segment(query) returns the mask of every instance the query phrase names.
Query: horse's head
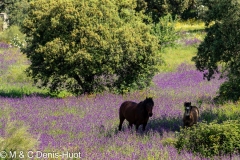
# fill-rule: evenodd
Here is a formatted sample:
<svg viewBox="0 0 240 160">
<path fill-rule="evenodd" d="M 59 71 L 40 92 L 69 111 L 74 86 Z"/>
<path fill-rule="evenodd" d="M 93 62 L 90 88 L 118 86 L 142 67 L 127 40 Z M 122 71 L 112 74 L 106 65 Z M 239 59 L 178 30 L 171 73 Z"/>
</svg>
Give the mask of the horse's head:
<svg viewBox="0 0 240 160">
<path fill-rule="evenodd" d="M 191 103 L 192 102 L 184 102 L 185 111 L 185 115 L 188 116 L 190 116 L 191 108 L 192 108 Z"/>
<path fill-rule="evenodd" d="M 154 104 L 153 100 L 151 99 L 153 98 L 146 98 L 144 101 L 144 105 L 146 109 L 147 113 L 149 117 L 152 117 L 153 114 L 152 111 Z"/>
</svg>

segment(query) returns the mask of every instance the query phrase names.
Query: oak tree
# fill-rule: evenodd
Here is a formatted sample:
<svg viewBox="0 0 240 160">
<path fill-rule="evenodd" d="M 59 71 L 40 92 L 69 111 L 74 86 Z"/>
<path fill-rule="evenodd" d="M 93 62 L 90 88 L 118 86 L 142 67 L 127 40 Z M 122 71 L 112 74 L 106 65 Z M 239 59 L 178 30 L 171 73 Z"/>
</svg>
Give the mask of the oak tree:
<svg viewBox="0 0 240 160">
<path fill-rule="evenodd" d="M 81 1 L 69 0 L 62 1 L 56 0 L 35 0 L 30 3 L 29 12 L 22 26 L 22 30 L 27 36 L 27 45 L 23 50 L 32 63 L 27 70 L 28 75 L 32 77 L 35 83 L 42 87 L 48 88 L 53 92 L 66 90 L 75 94 L 89 93 L 107 90 L 120 90 L 141 89 L 151 83 L 151 79 L 157 71 L 156 67 L 161 61 L 158 53 L 158 38 L 151 34 L 151 27 L 143 22 L 143 15 L 136 13 L 135 9 L 137 5 L 135 0 L 120 0 L 116 1 L 108 0 L 79 0 Z"/>
<path fill-rule="evenodd" d="M 215 77 L 215 73 L 222 72 L 222 77 L 226 77 L 226 81 L 221 85 L 218 98 L 223 101 L 227 100 L 231 100 L 235 101 L 239 99 L 240 95 L 240 32 L 240 0 L 210 0 L 204 0 L 205 4 L 207 4 L 209 9 L 206 13 L 205 18 L 206 24 L 210 26 L 207 30 L 207 34 L 204 40 L 198 48 L 197 55 L 192 59 L 195 63 L 198 70 L 204 72 L 204 77 L 210 80 Z"/>
</svg>

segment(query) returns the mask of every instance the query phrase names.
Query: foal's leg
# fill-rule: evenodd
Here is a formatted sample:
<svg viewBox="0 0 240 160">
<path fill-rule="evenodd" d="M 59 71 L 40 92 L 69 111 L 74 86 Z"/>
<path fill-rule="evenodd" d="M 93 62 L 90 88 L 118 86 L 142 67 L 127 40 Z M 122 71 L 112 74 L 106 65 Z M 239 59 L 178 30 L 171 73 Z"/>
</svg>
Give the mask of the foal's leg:
<svg viewBox="0 0 240 160">
<path fill-rule="evenodd" d="M 125 119 L 125 118 L 121 113 L 119 114 L 120 122 L 119 127 L 119 131 L 121 131 L 123 122 Z"/>
</svg>

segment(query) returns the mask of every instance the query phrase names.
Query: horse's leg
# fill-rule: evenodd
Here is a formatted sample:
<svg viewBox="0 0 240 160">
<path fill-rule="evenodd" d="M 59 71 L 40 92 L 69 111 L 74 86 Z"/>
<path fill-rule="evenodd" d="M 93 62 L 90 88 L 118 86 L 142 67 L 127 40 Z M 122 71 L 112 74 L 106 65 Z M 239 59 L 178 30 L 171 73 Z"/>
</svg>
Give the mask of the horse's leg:
<svg viewBox="0 0 240 160">
<path fill-rule="evenodd" d="M 125 118 L 121 113 L 119 114 L 120 122 L 119 127 L 119 131 L 121 131 L 123 122 L 125 119 Z"/>
<path fill-rule="evenodd" d="M 133 124 L 129 122 L 129 124 L 128 128 L 131 129 Z"/>
<path fill-rule="evenodd" d="M 144 123 L 143 126 L 142 130 L 145 131 L 145 130 L 147 123 Z"/>
<path fill-rule="evenodd" d="M 136 131 L 137 131 L 140 125 L 140 124 L 137 123 L 136 126 Z"/>
</svg>

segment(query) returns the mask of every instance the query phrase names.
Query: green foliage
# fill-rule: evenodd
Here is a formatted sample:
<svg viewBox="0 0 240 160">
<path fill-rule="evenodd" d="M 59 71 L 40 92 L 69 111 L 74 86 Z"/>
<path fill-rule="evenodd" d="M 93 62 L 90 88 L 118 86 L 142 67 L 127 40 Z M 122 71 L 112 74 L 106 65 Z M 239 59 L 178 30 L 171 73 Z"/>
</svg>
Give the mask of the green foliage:
<svg viewBox="0 0 240 160">
<path fill-rule="evenodd" d="M 175 41 L 179 38 L 176 30 L 175 29 L 176 24 L 178 21 L 178 19 L 176 17 L 174 20 L 170 14 L 167 15 L 161 18 L 160 19 L 158 23 L 154 24 L 153 30 L 155 35 L 159 38 L 159 41 L 161 48 L 169 46 L 171 46 L 175 45 Z"/>
<path fill-rule="evenodd" d="M 146 15 L 148 15 L 151 17 L 152 17 L 154 23 L 157 23 L 159 20 L 159 18 L 164 16 L 168 14 L 176 15 L 180 15 L 181 13 L 192 5 L 192 0 L 170 0 L 172 1 L 160 0 L 138 0 L 137 2 L 138 6 L 137 10 L 144 10 Z M 144 3 L 143 1 L 144 1 L 146 2 Z"/>
<path fill-rule="evenodd" d="M 202 0 L 202 4 L 206 7 L 208 8 L 208 9 L 205 14 L 206 14 L 203 18 L 207 25 L 211 22 L 214 21 L 219 22 L 223 20 L 227 20 L 228 16 L 230 19 L 228 20 L 232 21 L 235 18 L 239 18 L 239 0 Z"/>
<path fill-rule="evenodd" d="M 220 123 L 224 122 L 222 121 L 231 120 L 239 120 L 240 118 L 240 110 L 239 103 L 233 104 L 234 103 L 230 103 L 226 104 L 222 107 L 217 109 L 216 111 L 217 115 L 216 113 L 217 121 Z"/>
<path fill-rule="evenodd" d="M 1 41 L 9 43 L 16 47 L 20 47 L 19 48 L 25 45 L 25 35 L 21 32 L 19 27 L 14 25 L 12 25 L 1 33 L 0 40 Z"/>
<path fill-rule="evenodd" d="M 181 14 L 181 18 L 185 20 L 190 19 L 197 18 L 198 14 L 197 10 L 197 6 L 199 6 L 199 1 L 195 0 L 189 0 L 188 6 Z"/>
<path fill-rule="evenodd" d="M 24 39 L 20 39 L 18 35 L 18 34 L 14 36 L 12 40 L 11 38 L 10 44 L 14 46 L 14 47 L 18 47 L 19 48 L 23 47 L 25 42 Z"/>
<path fill-rule="evenodd" d="M 174 146 L 175 146 L 177 141 L 177 139 L 170 137 L 166 137 L 168 138 L 163 138 L 161 141 L 161 143 L 165 146 L 171 146 L 169 145 Z"/>
<path fill-rule="evenodd" d="M 203 41 L 198 48 L 198 53 L 193 59 L 196 65 L 197 69 L 203 72 L 205 77 L 209 80 L 213 78 L 215 73 L 219 72 L 219 63 L 223 64 L 222 65 L 221 70 L 223 74 L 221 75 L 228 78 L 226 82 L 221 86 L 218 98 L 224 100 L 228 100 L 226 99 L 237 101 L 240 95 L 239 90 L 239 86 L 240 78 L 239 80 L 240 68 L 240 59 L 239 54 L 240 48 L 239 43 L 240 45 L 240 28 L 239 30 L 240 22 L 240 2 L 236 0 L 220 0 L 222 1 L 215 0 L 213 4 L 217 4 L 209 6 L 209 10 L 206 14 L 205 22 L 208 24 L 213 21 L 216 23 L 212 25 L 207 29 L 207 35 Z"/>
<path fill-rule="evenodd" d="M 211 157 L 216 155 L 220 155 L 235 154 L 240 152 L 240 121 L 238 120 L 231 120 L 223 122 L 223 124 L 218 124 L 215 122 L 213 122 L 209 124 L 203 122 L 198 125 L 191 128 L 181 128 L 180 132 L 178 136 L 178 139 L 175 146 L 177 147 L 179 151 L 184 150 L 182 149 L 187 150 L 197 154 L 201 153 L 200 154 L 205 157 Z"/>
<path fill-rule="evenodd" d="M 14 2 L 10 0 L 1 0 L 0 3 L 0 12 L 4 12 L 6 10 L 7 6 L 12 4 Z"/>
<path fill-rule="evenodd" d="M 34 79 L 35 83 L 39 82 L 41 87 L 45 87 L 50 88 L 51 92 L 56 92 L 64 89 L 76 94 L 98 92 L 108 89 L 114 90 L 135 89 L 140 89 L 149 85 L 154 74 L 157 70 L 155 66 L 162 61 L 158 58 L 158 38 L 151 34 L 151 27 L 142 22 L 141 15 L 137 16 L 134 9 L 136 5 L 134 0 L 122 1 L 112 1 L 108 0 L 100 1 L 95 0 L 87 1 L 76 1 L 70 0 L 66 1 L 50 0 L 38 0 L 31 3 L 29 13 L 23 24 L 23 31 L 27 36 L 27 46 L 23 51 L 31 61 L 31 65 L 28 69 L 28 75 Z"/>
<path fill-rule="evenodd" d="M 181 18 L 185 20 L 190 19 L 197 19 L 199 20 L 205 18 L 205 15 L 208 10 L 208 6 L 211 5 L 212 5 L 212 1 L 206 0 L 190 0 L 188 5 L 189 7 L 185 10 L 184 11 L 181 15 Z"/>
<path fill-rule="evenodd" d="M 219 97 L 218 95 L 215 99 L 220 103 L 223 103 L 230 100 L 231 101 L 235 102 L 239 100 L 240 94 L 240 78 L 238 76 L 232 75 L 227 75 L 230 77 L 229 80 L 222 84 L 219 89 Z"/>
<path fill-rule="evenodd" d="M 10 150 L 13 154 L 16 150 L 16 153 L 20 153 L 18 152 L 23 151 L 25 152 L 28 151 L 32 151 L 36 150 L 39 143 L 37 138 L 33 137 L 30 133 L 29 134 L 28 127 L 22 124 L 15 122 L 17 121 L 11 122 L 13 121 L 8 120 L 5 130 L 5 135 L 4 137 L 0 137 L 0 150 L 5 152 L 8 153 L 7 156 L 10 156 Z M 7 157 L 7 159 L 11 159 L 11 157 Z M 25 156 L 27 156 L 26 154 Z"/>
<path fill-rule="evenodd" d="M 226 103 L 228 104 L 224 104 L 224 106 L 219 107 L 215 107 L 211 109 L 207 109 L 202 112 L 201 113 L 201 119 L 209 123 L 215 120 L 217 123 L 221 123 L 228 120 L 236 120 L 240 119 L 240 110 L 239 103 Z"/>
<path fill-rule="evenodd" d="M 2 18 L 0 18 L 0 32 L 4 31 L 3 30 L 2 25 L 3 27 L 4 22 Z"/>
<path fill-rule="evenodd" d="M 8 17 L 8 21 L 10 25 L 15 25 L 20 26 L 27 14 L 28 9 L 29 5 L 29 1 L 32 1 L 30 0 L 2 0 L 0 3 L 0 12 L 4 12 L 7 13 Z"/>
</svg>

